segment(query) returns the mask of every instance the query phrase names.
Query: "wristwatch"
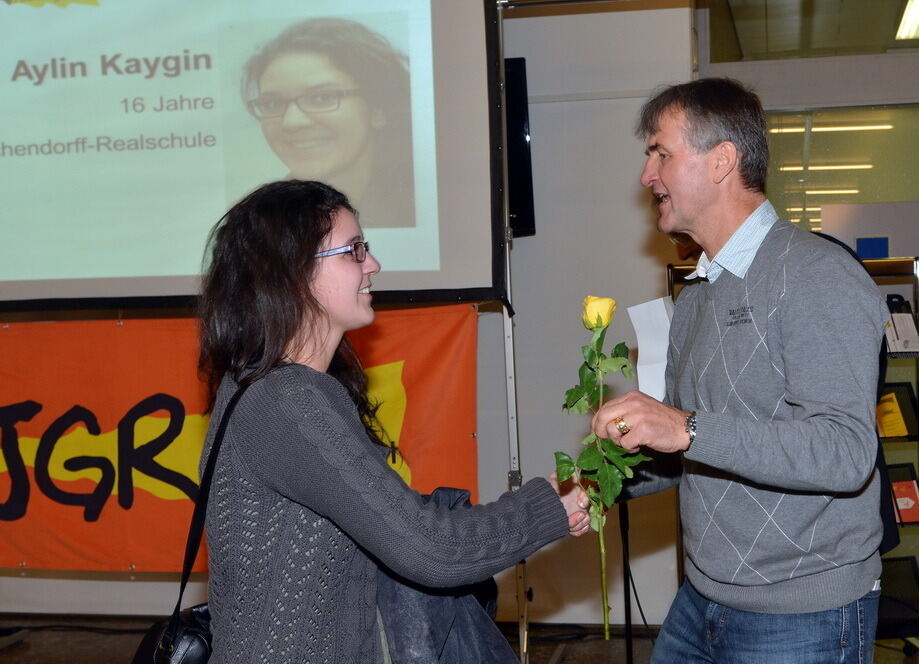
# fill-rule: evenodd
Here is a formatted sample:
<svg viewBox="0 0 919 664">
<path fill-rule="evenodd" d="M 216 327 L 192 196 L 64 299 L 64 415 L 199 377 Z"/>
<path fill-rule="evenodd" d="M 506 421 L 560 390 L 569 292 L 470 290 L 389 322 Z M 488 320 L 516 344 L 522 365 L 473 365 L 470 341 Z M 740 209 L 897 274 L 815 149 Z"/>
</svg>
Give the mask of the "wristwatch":
<svg viewBox="0 0 919 664">
<path fill-rule="evenodd" d="M 689 435 L 689 446 L 691 446 L 695 439 L 696 435 L 696 428 L 697 424 L 696 417 L 696 411 L 691 411 L 687 417 L 685 421 L 685 430 Z"/>
</svg>

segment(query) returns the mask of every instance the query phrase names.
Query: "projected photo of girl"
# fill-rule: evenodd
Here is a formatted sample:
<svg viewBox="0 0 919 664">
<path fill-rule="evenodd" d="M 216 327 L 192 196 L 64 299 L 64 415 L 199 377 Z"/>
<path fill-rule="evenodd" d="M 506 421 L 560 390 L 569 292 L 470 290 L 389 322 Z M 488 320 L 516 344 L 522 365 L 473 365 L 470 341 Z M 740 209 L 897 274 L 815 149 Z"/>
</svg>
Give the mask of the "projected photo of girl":
<svg viewBox="0 0 919 664">
<path fill-rule="evenodd" d="M 323 181 L 344 192 L 362 212 L 361 223 L 367 227 L 410 227 L 415 225 L 410 94 L 410 81 L 407 56 L 393 48 L 385 37 L 357 22 L 338 18 L 315 18 L 292 25 L 262 47 L 248 61 L 243 72 L 242 93 L 248 110 L 257 119 L 269 147 L 289 170 L 289 178 Z"/>
</svg>

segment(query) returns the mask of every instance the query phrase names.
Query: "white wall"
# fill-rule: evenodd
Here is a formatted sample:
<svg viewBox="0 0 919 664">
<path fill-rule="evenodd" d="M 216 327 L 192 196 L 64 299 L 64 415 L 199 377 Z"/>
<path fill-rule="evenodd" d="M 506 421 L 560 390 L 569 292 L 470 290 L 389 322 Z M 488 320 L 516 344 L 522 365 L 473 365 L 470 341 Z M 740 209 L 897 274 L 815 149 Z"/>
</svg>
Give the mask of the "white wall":
<svg viewBox="0 0 919 664">
<path fill-rule="evenodd" d="M 910 257 L 919 256 L 919 201 L 898 201 L 892 202 L 822 204 L 821 227 L 824 232 L 848 244 L 853 250 L 857 249 L 857 239 L 867 237 L 888 237 L 890 257 Z"/>
<path fill-rule="evenodd" d="M 581 345 L 588 339 L 579 321 L 581 301 L 586 294 L 615 297 L 621 307 L 608 338 L 636 341 L 624 307 L 666 294 L 666 264 L 677 259 L 671 243 L 656 231 L 649 197 L 637 181 L 643 162 L 643 145 L 633 134 L 638 110 L 657 85 L 691 79 L 691 15 L 689 9 L 646 10 L 504 20 L 506 57 L 526 57 L 535 190 L 536 236 L 516 240 L 511 253 L 521 462 L 524 479 L 551 473 L 554 450 L 574 451 L 587 429 L 587 417 L 564 414 L 559 407 L 565 390 L 575 383 Z M 561 542 L 528 560 L 528 580 L 534 591 L 529 620 L 543 622 L 602 623 L 596 537 L 590 535 Z M 677 587 L 675 499 L 673 492 L 630 503 L 632 570 L 648 622 L 660 624 Z M 480 490 L 484 501 L 506 488 L 507 450 L 503 405 L 503 353 L 500 315 L 484 315 L 480 327 Z M 624 623 L 618 520 L 612 513 L 607 526 L 608 567 L 611 577 L 612 622 Z M 516 620 L 516 603 L 513 572 L 501 575 L 500 619 Z M 610 382 L 616 392 L 634 388 L 635 384 L 620 378 Z"/>
<path fill-rule="evenodd" d="M 142 615 L 167 615 L 172 612 L 178 594 L 179 574 L 158 576 L 171 578 L 167 581 L 132 580 L 130 576 L 123 574 L 123 580 L 111 580 L 111 574 L 81 574 L 38 572 L 12 576 L 0 577 L 0 612 L 25 613 Z M 206 601 L 206 582 L 198 581 L 189 584 L 184 596 L 183 607 Z M 149 574 L 144 577 L 148 579 L 156 575 Z"/>
</svg>

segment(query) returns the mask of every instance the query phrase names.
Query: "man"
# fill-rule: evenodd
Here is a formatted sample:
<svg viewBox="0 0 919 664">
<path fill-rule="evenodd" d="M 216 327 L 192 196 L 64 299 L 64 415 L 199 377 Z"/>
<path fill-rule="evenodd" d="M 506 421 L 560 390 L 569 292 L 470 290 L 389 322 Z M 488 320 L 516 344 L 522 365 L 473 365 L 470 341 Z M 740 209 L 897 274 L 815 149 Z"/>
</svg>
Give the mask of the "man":
<svg viewBox="0 0 919 664">
<path fill-rule="evenodd" d="M 635 391 L 607 402 L 594 417 L 593 430 L 631 451 L 643 447 L 657 457 L 623 493 L 641 496 L 680 482 L 681 517 L 684 533 L 686 577 L 657 638 L 652 662 L 808 662 L 869 662 L 872 656 L 881 567 L 877 550 L 881 534 L 874 420 L 879 348 L 889 313 L 876 287 L 861 267 L 839 247 L 780 219 L 764 195 L 768 156 L 764 115 L 758 98 L 734 80 L 704 79 L 664 89 L 644 105 L 637 133 L 646 140 L 647 159 L 640 182 L 650 189 L 659 213 L 658 230 L 689 235 L 704 251 L 693 276 L 701 280 L 682 289 L 674 310 L 668 355 L 666 404 Z"/>
</svg>

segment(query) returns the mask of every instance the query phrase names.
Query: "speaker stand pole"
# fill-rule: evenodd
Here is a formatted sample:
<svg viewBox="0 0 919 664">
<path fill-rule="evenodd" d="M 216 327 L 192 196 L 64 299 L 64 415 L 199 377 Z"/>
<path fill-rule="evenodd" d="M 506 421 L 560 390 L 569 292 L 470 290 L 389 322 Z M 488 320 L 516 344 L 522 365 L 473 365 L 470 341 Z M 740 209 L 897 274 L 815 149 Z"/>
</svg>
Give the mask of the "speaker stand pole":
<svg viewBox="0 0 919 664">
<path fill-rule="evenodd" d="M 511 490 L 519 489 L 522 484 L 522 474 L 520 468 L 520 451 L 517 412 L 517 400 L 511 278 L 510 252 L 513 235 L 511 230 L 508 191 L 506 107 L 504 61 L 503 11 L 508 0 L 495 0 L 497 29 L 498 102 L 500 110 L 500 149 L 502 173 L 501 187 L 504 227 L 504 272 L 506 299 L 502 304 L 505 366 L 509 464 L 508 485 Z M 520 658 L 521 664 L 529 664 L 528 621 L 528 605 L 532 598 L 532 591 L 527 582 L 525 560 L 516 565 L 516 591 Z"/>
<path fill-rule="evenodd" d="M 629 518 L 627 502 L 623 501 L 618 504 L 622 552 L 623 598 L 624 604 L 624 633 L 626 655 L 625 662 L 629 664 L 633 664 L 633 635 L 631 609 L 631 588 L 630 583 L 631 577 L 629 555 Z"/>
</svg>

